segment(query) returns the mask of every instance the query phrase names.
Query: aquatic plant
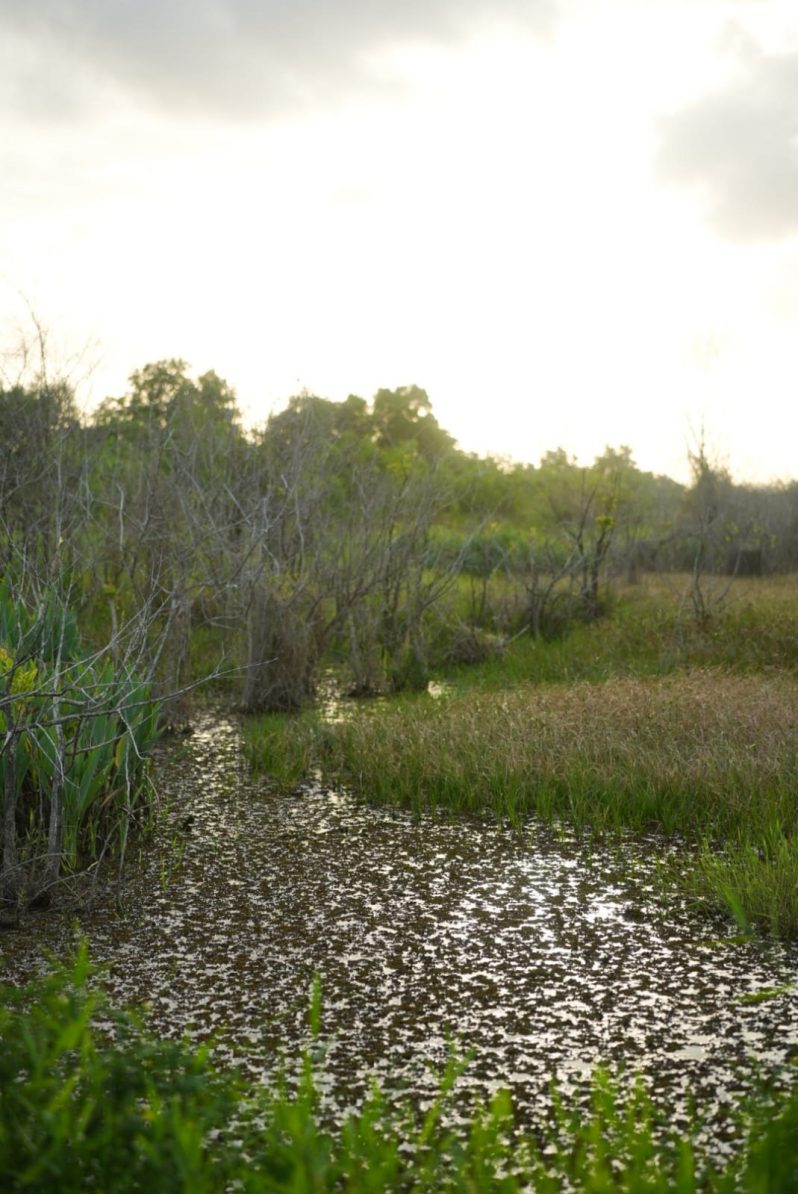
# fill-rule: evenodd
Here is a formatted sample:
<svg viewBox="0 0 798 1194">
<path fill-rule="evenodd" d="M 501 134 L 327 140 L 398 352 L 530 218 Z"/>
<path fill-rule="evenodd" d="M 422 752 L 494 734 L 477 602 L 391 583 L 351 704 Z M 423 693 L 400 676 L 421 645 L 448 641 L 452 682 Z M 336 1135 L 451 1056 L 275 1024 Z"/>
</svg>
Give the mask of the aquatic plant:
<svg viewBox="0 0 798 1194">
<path fill-rule="evenodd" d="M 786 832 L 781 823 L 777 821 L 755 836 L 739 835 L 720 850 L 704 844 L 699 856 L 697 868 L 689 878 L 693 888 L 698 894 L 712 895 L 723 902 L 743 930 L 754 928 L 784 939 L 798 939 L 798 836 L 793 825 Z"/>
<path fill-rule="evenodd" d="M 733 1155 L 718 1162 L 696 1116 L 677 1132 L 642 1086 L 597 1070 L 588 1112 L 559 1097 L 555 1116 L 530 1134 L 517 1131 L 508 1095 L 500 1091 L 487 1106 L 476 1103 L 467 1122 L 453 1127 L 446 1110 L 467 1062 L 453 1054 L 438 1076 L 438 1092 L 426 1110 L 377 1087 L 340 1125 L 325 1122 L 320 1100 L 319 993 L 316 987 L 309 1016 L 312 1043 L 273 1087 L 252 1089 L 239 1074 L 216 1068 L 208 1048 L 155 1039 L 133 1015 L 111 1007 L 92 973 L 85 946 L 80 947 L 73 962 L 23 991 L 0 990 L 0 1185 L 7 1190 L 71 1194 L 93 1186 L 115 1194 L 121 1191 L 347 1191 L 356 1192 L 464 1190 L 609 1191 L 788 1191 L 798 1183 L 798 1093 L 764 1087 L 736 1109 L 737 1145 Z"/>
<path fill-rule="evenodd" d="M 798 727 L 798 684 L 790 674 L 758 676 L 703 669 L 657 678 L 617 677 L 599 684 L 521 685 L 498 692 L 469 689 L 435 701 L 431 697 L 359 711 L 332 725 L 307 717 L 283 724 L 265 752 L 258 747 L 264 723 L 255 722 L 246 730 L 246 750 L 254 766 L 291 774 L 290 760 L 312 760 L 329 782 L 343 784 L 365 799 L 422 808 L 487 811 L 516 823 L 531 813 L 548 820 L 562 818 L 586 832 L 657 828 L 705 843 L 693 888 L 743 918 L 787 936 L 798 935 L 798 807 L 793 796 L 798 785 L 798 759 L 793 748 Z"/>
<path fill-rule="evenodd" d="M 0 586 L 0 795 L 2 855 L 0 894 L 7 908 L 35 900 L 49 899 L 60 878 L 114 849 L 123 852 L 131 822 L 148 803 L 146 755 L 158 735 L 158 705 L 148 689 L 128 667 L 102 654 L 85 654 L 78 640 L 73 614 L 51 594 L 33 611 L 13 598 L 7 585 Z"/>
</svg>

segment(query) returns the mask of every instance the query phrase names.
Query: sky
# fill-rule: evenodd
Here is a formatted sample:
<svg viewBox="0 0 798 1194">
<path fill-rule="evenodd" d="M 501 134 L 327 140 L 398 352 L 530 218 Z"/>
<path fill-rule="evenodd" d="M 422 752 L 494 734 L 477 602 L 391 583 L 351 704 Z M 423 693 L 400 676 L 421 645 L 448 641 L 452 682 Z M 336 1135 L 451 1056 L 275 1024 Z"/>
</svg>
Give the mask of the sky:
<svg viewBox="0 0 798 1194">
<path fill-rule="evenodd" d="M 608 445 L 629 444 L 640 467 L 686 479 L 688 451 L 703 435 L 709 454 L 742 481 L 798 477 L 798 6 L 791 0 L 259 0 L 1 0 L 0 5 L 0 367 L 13 381 L 32 316 L 46 332 L 49 368 L 69 374 L 86 409 L 126 390 L 128 374 L 152 360 L 180 356 L 199 374 L 212 368 L 235 387 L 246 420 L 257 424 L 303 389 L 333 399 L 414 383 L 427 389 L 438 420 L 466 450 L 533 462 L 560 445 L 587 464 Z"/>
</svg>

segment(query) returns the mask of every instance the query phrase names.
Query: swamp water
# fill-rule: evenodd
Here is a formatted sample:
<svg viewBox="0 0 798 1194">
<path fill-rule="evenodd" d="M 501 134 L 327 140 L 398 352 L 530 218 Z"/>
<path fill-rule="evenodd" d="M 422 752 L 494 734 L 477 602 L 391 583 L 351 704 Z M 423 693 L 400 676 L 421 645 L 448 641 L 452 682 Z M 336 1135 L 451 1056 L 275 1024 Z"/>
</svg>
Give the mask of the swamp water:
<svg viewBox="0 0 798 1194">
<path fill-rule="evenodd" d="M 488 821 L 412 817 L 403 811 L 368 807 L 341 793 L 310 787 L 282 797 L 249 775 L 235 722 L 201 715 L 191 738 L 160 748 L 156 781 L 170 808 L 164 843 L 130 866 L 122 914 L 103 906 L 81 920 L 95 962 L 107 965 L 106 986 L 123 1004 L 149 1004 L 148 1024 L 164 1035 L 214 1036 L 219 1058 L 246 1067 L 255 1080 L 272 1072 L 279 1050 L 291 1057 L 307 1040 L 307 998 L 314 973 L 321 975 L 323 994 L 322 1034 L 330 1043 L 324 1066 L 327 1106 L 339 1115 L 365 1092 L 371 1074 L 393 1089 L 400 1082 L 424 1098 L 435 1086 L 422 1061 L 445 1062 L 448 1034 L 476 1054 L 460 1085 L 485 1097 L 502 1086 L 510 1089 L 521 1123 L 533 1123 L 549 1101 L 552 1077 L 565 1093 L 587 1091 L 592 1069 L 601 1060 L 643 1074 L 654 1094 L 668 1103 L 676 1125 L 692 1101 L 720 1151 L 729 1129 L 724 1111 L 760 1068 L 771 1075 L 798 1055 L 798 988 L 757 1003 L 750 996 L 798 981 L 798 950 L 738 939 L 732 927 L 698 914 L 679 898 L 662 901 L 654 872 L 666 846 L 637 839 L 612 848 L 591 847 L 534 824 L 521 836 Z M 70 917 L 52 913 L 29 919 L 22 931 L 0 936 L 0 980 L 20 981 L 46 968 L 46 954 L 65 955 L 74 933 Z"/>
</svg>

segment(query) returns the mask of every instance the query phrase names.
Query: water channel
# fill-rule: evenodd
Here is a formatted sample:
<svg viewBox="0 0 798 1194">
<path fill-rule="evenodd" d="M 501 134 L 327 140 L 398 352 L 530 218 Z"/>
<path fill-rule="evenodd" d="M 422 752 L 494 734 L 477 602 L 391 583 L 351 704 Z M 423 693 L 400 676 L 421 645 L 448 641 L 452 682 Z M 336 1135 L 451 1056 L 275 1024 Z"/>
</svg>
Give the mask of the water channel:
<svg viewBox="0 0 798 1194">
<path fill-rule="evenodd" d="M 119 1003 L 149 1005 L 149 1024 L 165 1035 L 214 1036 L 221 1059 L 246 1067 L 255 1081 L 270 1071 L 281 1048 L 291 1055 L 306 1041 L 306 1008 L 313 974 L 322 979 L 328 1103 L 336 1113 L 355 1103 L 373 1075 L 392 1088 L 400 1081 L 423 1098 L 433 1083 L 423 1059 L 444 1062 L 449 1033 L 476 1055 L 461 1085 L 484 1096 L 500 1086 L 511 1089 L 521 1122 L 533 1122 L 547 1103 L 553 1077 L 565 1092 L 587 1091 L 591 1070 L 600 1060 L 642 1074 L 679 1120 L 690 1099 L 705 1116 L 721 1150 L 727 1129 L 725 1109 L 758 1069 L 789 1072 L 798 1050 L 798 988 L 758 1003 L 749 997 L 798 979 L 798 951 L 740 939 L 732 926 L 699 913 L 680 897 L 663 900 L 654 869 L 669 846 L 651 839 L 602 848 L 532 823 L 522 835 L 487 821 L 414 818 L 403 811 L 367 806 L 340 792 L 308 787 L 280 796 L 247 772 L 236 722 L 210 713 L 198 716 L 192 737 L 160 747 L 156 780 L 169 806 L 162 844 L 130 866 L 121 913 L 106 904 L 80 919 L 95 961 L 108 965 L 107 985 Z M 0 977 L 20 981 L 47 967 L 47 953 L 63 957 L 75 932 L 72 916 L 50 912 L 27 922 L 24 931 L 0 936 Z"/>
</svg>

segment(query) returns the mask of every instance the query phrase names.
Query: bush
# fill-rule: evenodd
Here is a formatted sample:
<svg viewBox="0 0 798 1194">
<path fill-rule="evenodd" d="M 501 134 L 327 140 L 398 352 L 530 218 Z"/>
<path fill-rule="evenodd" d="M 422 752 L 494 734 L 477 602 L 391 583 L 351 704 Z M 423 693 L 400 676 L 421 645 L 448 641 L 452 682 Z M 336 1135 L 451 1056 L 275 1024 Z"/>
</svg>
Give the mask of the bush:
<svg viewBox="0 0 798 1194">
<path fill-rule="evenodd" d="M 29 611 L 0 586 L 0 799 L 2 850 L 0 893 L 8 905 L 48 896 L 63 867 L 70 872 L 116 845 L 123 848 L 131 820 L 147 805 L 146 755 L 158 735 L 158 706 L 148 690 L 127 668 L 101 656 L 84 657 L 76 634 L 73 614 L 51 597 L 36 612 Z"/>
</svg>

